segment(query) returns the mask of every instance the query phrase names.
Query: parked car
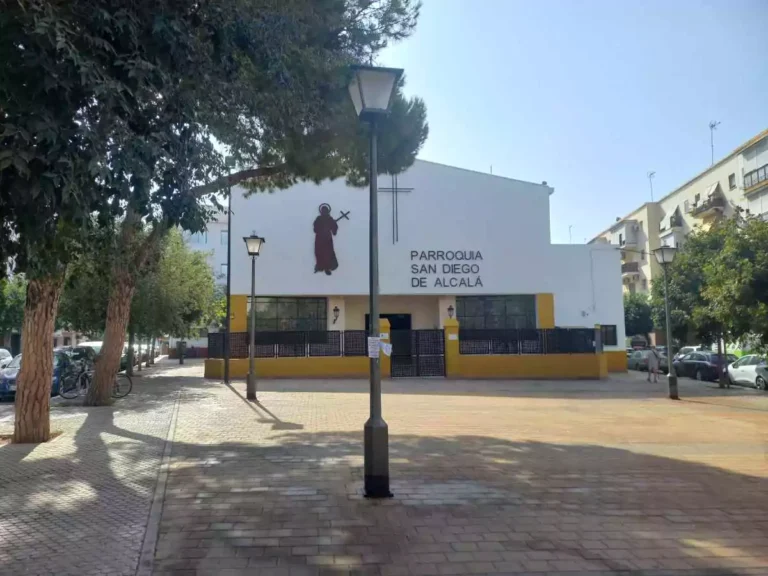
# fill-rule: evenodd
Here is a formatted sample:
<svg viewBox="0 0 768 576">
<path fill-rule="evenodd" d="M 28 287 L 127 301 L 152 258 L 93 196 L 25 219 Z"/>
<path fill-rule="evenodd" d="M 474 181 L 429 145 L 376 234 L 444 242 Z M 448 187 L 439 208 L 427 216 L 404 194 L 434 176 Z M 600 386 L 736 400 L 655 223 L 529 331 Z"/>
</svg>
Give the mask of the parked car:
<svg viewBox="0 0 768 576">
<path fill-rule="evenodd" d="M 701 345 L 695 345 L 691 346 L 689 345 L 681 348 L 673 358 L 673 362 L 680 360 L 685 356 L 693 352 L 704 351 L 709 351 L 708 347 Z"/>
<path fill-rule="evenodd" d="M 16 390 L 16 380 L 21 367 L 22 355 L 18 354 L 7 367 L 0 371 L 0 399 L 11 399 L 15 398 Z M 53 373 L 51 389 L 51 396 L 58 396 L 61 378 L 72 366 L 72 361 L 67 353 L 60 351 L 54 351 L 53 356 Z"/>
<path fill-rule="evenodd" d="M 732 354 L 724 354 L 724 362 L 721 366 L 717 354 L 709 351 L 699 351 L 689 353 L 679 360 L 674 362 L 675 371 L 678 376 L 685 376 L 699 380 L 706 381 L 718 381 L 720 372 L 726 372 L 728 364 L 736 361 L 737 357 Z"/>
<path fill-rule="evenodd" d="M 765 358 L 758 355 L 746 355 L 732 363 L 727 368 L 727 374 L 730 381 L 733 384 L 752 386 L 763 390 L 767 390 L 768 372 Z"/>
<path fill-rule="evenodd" d="M 11 353 L 6 349 L 0 347 L 0 368 L 4 368 L 12 361 L 13 357 Z"/>
<path fill-rule="evenodd" d="M 635 350 L 628 359 L 628 369 L 631 370 L 647 371 L 648 367 L 649 357 L 652 352 L 649 348 L 642 350 Z M 668 372 L 668 360 L 666 356 L 660 354 L 659 363 L 659 370 L 662 372 Z"/>
<path fill-rule="evenodd" d="M 100 341 L 88 341 L 86 342 L 82 342 L 77 346 L 80 348 L 88 348 L 92 350 L 94 358 L 98 355 L 104 343 Z M 128 346 L 126 343 L 123 348 L 123 352 L 121 356 L 120 365 L 119 371 L 126 371 L 128 364 Z M 137 356 L 134 352 L 134 365 L 136 362 L 135 357 Z"/>
</svg>

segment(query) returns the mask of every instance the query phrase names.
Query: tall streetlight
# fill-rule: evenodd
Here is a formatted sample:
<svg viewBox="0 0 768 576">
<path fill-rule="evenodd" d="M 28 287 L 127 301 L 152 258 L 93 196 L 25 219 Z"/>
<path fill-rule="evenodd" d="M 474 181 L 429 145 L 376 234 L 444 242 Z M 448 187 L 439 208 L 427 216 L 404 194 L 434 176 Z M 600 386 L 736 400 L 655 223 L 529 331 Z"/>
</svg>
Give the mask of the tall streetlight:
<svg viewBox="0 0 768 576">
<path fill-rule="evenodd" d="M 662 266 L 664 275 L 664 288 L 665 304 L 666 326 L 667 352 L 668 360 L 668 378 L 669 398 L 675 400 L 679 399 L 678 393 L 677 378 L 672 360 L 672 343 L 668 291 L 668 279 L 667 268 L 674 260 L 676 253 L 676 248 L 672 246 L 661 246 L 653 251 L 658 263 Z"/>
<path fill-rule="evenodd" d="M 388 113 L 397 84 L 404 70 L 369 66 L 352 66 L 353 75 L 349 87 L 350 95 L 359 118 L 370 125 L 369 183 L 369 334 L 371 338 L 379 338 L 379 289 L 378 266 L 377 159 L 377 124 L 379 119 Z M 389 486 L 388 427 L 382 416 L 380 360 L 378 356 L 370 358 L 370 416 L 364 427 L 364 485 L 366 497 L 375 498 L 392 497 Z"/>
<path fill-rule="evenodd" d="M 250 236 L 243 238 L 246 245 L 247 251 L 252 260 L 251 289 L 250 334 L 249 359 L 249 370 L 247 380 L 247 399 L 256 401 L 256 383 L 254 363 L 256 320 L 255 285 L 255 263 L 265 239 L 256 235 L 254 231 Z"/>
</svg>

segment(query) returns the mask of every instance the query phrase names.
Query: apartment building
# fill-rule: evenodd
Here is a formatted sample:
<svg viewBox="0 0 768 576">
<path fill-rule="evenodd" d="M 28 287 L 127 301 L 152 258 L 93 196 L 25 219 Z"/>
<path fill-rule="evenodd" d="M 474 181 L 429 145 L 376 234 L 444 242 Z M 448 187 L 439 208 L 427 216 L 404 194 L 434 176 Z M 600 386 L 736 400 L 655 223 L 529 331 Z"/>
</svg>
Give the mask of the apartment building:
<svg viewBox="0 0 768 576">
<path fill-rule="evenodd" d="M 621 251 L 622 286 L 626 293 L 648 293 L 652 283 L 662 272 L 653 255 L 653 250 L 662 245 L 681 247 L 687 235 L 697 228 L 706 228 L 719 219 L 731 217 L 740 209 L 746 213 L 768 219 L 768 130 L 765 130 L 684 184 L 656 202 L 647 202 L 623 218 L 617 218 L 614 224 L 593 238 L 588 244 L 600 243 L 614 246 Z"/>
<path fill-rule="evenodd" d="M 191 249 L 207 253 L 207 260 L 213 272 L 217 284 L 226 284 L 227 268 L 227 242 L 229 225 L 226 212 L 217 212 L 215 219 L 209 222 L 205 231 L 193 234 L 185 233 L 184 240 Z M 241 239 L 240 242 L 233 245 L 233 250 L 245 250 Z"/>
</svg>

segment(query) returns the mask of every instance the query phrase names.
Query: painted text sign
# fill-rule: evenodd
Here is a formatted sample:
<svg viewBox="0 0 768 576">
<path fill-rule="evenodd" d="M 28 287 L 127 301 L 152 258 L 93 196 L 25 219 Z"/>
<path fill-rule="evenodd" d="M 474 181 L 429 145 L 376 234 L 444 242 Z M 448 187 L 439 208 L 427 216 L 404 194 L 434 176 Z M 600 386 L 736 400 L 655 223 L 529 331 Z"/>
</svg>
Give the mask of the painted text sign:
<svg viewBox="0 0 768 576">
<path fill-rule="evenodd" d="M 483 287 L 481 276 L 481 266 L 483 259 L 481 252 L 472 250 L 432 250 L 424 251 L 412 250 L 410 254 L 411 266 L 411 288 L 468 288 Z"/>
</svg>

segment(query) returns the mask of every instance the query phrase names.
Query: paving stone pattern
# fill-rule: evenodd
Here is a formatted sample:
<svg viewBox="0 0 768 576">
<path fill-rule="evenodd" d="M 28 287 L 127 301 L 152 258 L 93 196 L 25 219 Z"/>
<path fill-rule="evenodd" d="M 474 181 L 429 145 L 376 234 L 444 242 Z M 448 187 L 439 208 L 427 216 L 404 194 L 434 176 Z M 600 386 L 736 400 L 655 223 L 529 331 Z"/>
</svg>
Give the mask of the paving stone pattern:
<svg viewBox="0 0 768 576">
<path fill-rule="evenodd" d="M 242 381 L 232 388 L 188 377 L 182 391 L 155 562 L 155 576 L 203 574 L 232 575 L 375 574 L 382 576 L 432 574 L 548 574 L 717 575 L 768 574 L 768 467 L 766 463 L 768 395 L 740 389 L 722 391 L 704 384 L 681 380 L 682 403 L 664 399 L 664 384 L 650 385 L 629 374 L 603 382 L 478 383 L 419 380 L 385 383 L 384 415 L 390 425 L 392 499 L 371 501 L 362 497 L 362 428 L 368 409 L 366 382 L 287 381 L 262 383 L 259 405 L 245 402 Z"/>
<path fill-rule="evenodd" d="M 34 574 L 64 576 L 103 575 L 135 575 L 164 445 L 180 381 L 165 377 L 162 367 L 148 371 L 146 377 L 136 378 L 132 394 L 109 407 L 84 408 L 75 401 L 52 400 L 52 430 L 62 432 L 59 437 L 43 445 L 7 445 L 0 448 L 0 576 Z M 3 402 L 0 406 L 0 434 L 13 433 L 13 403 Z"/>
</svg>

